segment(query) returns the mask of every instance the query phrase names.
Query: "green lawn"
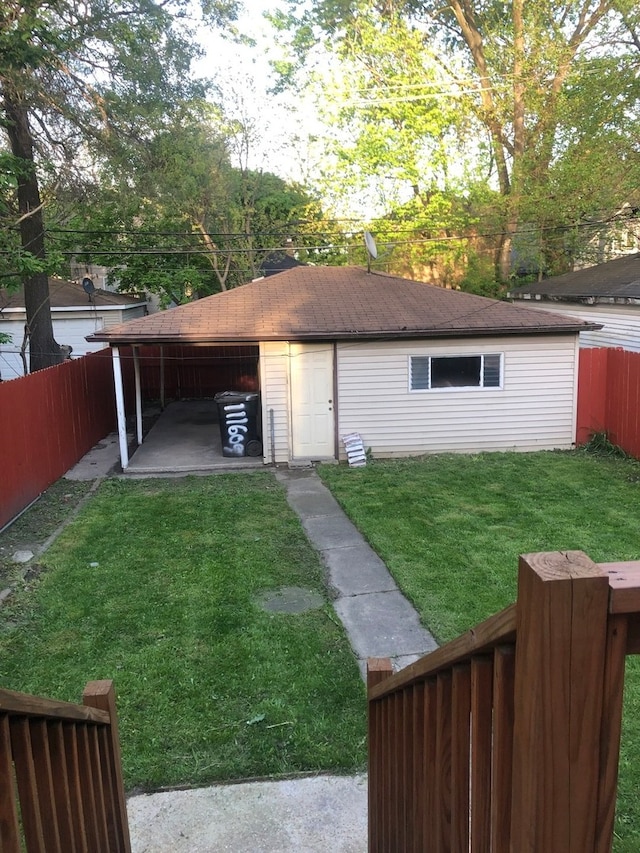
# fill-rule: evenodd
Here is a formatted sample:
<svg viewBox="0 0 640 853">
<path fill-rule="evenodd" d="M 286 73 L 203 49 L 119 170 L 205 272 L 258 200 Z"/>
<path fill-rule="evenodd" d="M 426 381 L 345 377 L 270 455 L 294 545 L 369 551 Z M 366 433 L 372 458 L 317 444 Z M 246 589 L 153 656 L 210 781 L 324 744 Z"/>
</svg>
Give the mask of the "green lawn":
<svg viewBox="0 0 640 853">
<path fill-rule="evenodd" d="M 355 523 L 389 567 L 396 580 L 421 613 L 424 624 L 444 643 L 516 600 L 517 555 L 534 551 L 584 550 L 595 562 L 640 559 L 640 463 L 578 451 L 566 453 L 452 455 L 432 456 L 414 460 L 376 461 L 364 468 L 350 469 L 344 466 L 322 466 L 321 476 Z M 617 851 L 637 851 L 640 847 L 640 675 L 637 658 L 629 659 L 617 823 Z"/>
<path fill-rule="evenodd" d="M 322 566 L 271 473 L 186 479 L 106 482 L 41 560 L 48 570 L 0 611 L 0 683 L 9 689 L 77 701 L 87 680 L 113 678 L 116 684 L 126 786 L 144 788 L 320 770 L 349 771 L 365 766 L 365 691 L 352 652 L 327 600 L 322 608 L 299 615 L 266 613 L 256 603 L 264 592 L 286 586 L 303 586 L 325 594 Z"/>
</svg>

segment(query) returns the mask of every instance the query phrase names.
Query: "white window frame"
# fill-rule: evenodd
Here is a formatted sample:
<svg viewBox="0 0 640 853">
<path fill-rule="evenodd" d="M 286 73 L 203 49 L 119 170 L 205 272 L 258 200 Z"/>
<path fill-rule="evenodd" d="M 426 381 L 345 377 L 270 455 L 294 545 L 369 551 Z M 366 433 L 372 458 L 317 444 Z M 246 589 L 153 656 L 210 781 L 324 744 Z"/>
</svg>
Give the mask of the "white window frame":
<svg viewBox="0 0 640 853">
<path fill-rule="evenodd" d="M 489 353 L 469 353 L 443 354 L 415 354 L 409 355 L 408 376 L 410 393 L 437 393 L 442 392 L 447 393 L 464 391 L 465 392 L 473 391 L 484 392 L 504 390 L 504 352 L 491 352 Z M 480 385 L 463 385 L 431 387 L 431 359 L 455 359 L 458 358 L 480 358 Z M 428 359 L 428 387 L 413 388 L 413 362 L 415 358 L 422 359 Z M 495 357 L 499 357 L 499 385 L 484 386 L 485 370 L 485 357 Z"/>
</svg>

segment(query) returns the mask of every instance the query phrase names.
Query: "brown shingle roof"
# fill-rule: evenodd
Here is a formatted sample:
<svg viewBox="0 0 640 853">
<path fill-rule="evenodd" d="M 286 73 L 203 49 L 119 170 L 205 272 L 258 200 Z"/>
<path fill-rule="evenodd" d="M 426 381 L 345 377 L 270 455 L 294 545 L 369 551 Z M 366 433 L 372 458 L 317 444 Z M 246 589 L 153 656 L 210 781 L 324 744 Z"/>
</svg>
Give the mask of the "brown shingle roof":
<svg viewBox="0 0 640 853">
<path fill-rule="evenodd" d="M 93 294 L 93 301 L 89 300 L 88 294 L 83 290 L 82 286 L 73 282 L 55 278 L 49 278 L 49 286 L 50 300 L 52 309 L 72 309 L 90 307 L 104 307 L 108 306 L 121 307 L 139 304 L 147 301 L 142 297 L 129 295 L 102 290 L 95 290 Z M 25 309 L 24 291 L 22 287 L 16 290 L 0 289 L 0 310 L 9 308 L 18 309 Z"/>
<path fill-rule="evenodd" d="M 640 299 L 640 254 L 634 254 L 590 267 L 521 286 L 510 291 L 509 296 L 515 299 L 522 299 L 546 297 L 563 301 L 578 301 L 585 300 L 594 301 L 603 300 L 625 301 L 631 299 Z"/>
<path fill-rule="evenodd" d="M 99 332 L 88 339 L 115 343 L 176 342 L 191 343 L 221 341 L 314 340 L 392 337 L 436 337 L 567 332 L 576 332 L 593 326 L 575 319 L 378 273 L 369 273 L 356 267 L 299 267 L 269 278 Z"/>
</svg>

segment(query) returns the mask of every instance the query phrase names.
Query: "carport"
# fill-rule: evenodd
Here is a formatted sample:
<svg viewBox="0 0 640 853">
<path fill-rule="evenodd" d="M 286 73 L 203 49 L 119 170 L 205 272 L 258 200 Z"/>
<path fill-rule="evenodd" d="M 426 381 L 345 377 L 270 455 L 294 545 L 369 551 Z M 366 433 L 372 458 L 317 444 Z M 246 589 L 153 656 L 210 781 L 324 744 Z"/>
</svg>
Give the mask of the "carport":
<svg viewBox="0 0 640 853">
<path fill-rule="evenodd" d="M 263 467 L 263 457 L 244 456 L 233 459 L 223 455 L 223 450 L 216 403 L 209 399 L 171 401 L 160 415 L 130 458 L 126 473 L 131 476 L 140 476 L 193 473 L 214 473 L 219 471 L 253 469 Z"/>
<path fill-rule="evenodd" d="M 130 473 L 158 473 L 164 471 L 214 470 L 223 468 L 262 464 L 263 458 L 227 458 L 223 456 L 218 419 L 218 408 L 212 398 L 220 391 L 256 392 L 260 390 L 259 371 L 259 346 L 246 344 L 202 342 L 186 343 L 177 333 L 172 341 L 167 333 L 162 340 L 145 340 L 130 323 L 109 331 L 118 333 L 118 344 L 111 343 L 120 456 L 123 471 Z M 125 399 L 135 402 L 135 439 L 137 447 L 131 455 L 129 444 Z M 143 429 L 144 405 L 153 400 L 159 413 L 149 431 Z M 104 338 L 105 333 L 96 333 L 95 337 Z M 157 314 L 144 319 L 153 320 Z M 162 314 L 171 315 L 171 310 Z"/>
</svg>

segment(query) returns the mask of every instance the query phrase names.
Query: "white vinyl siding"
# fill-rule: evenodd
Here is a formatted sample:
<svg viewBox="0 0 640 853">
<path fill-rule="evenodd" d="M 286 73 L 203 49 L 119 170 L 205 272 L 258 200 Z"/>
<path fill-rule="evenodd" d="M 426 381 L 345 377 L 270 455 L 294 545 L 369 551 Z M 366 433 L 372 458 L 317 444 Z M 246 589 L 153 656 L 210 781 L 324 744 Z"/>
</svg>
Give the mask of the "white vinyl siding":
<svg viewBox="0 0 640 853">
<path fill-rule="evenodd" d="M 288 377 L 289 373 L 289 346 L 287 342 L 261 342 L 260 347 L 260 375 L 262 414 L 262 428 L 265 462 L 287 463 L 290 458 L 289 391 Z M 275 460 L 272 460 L 272 444 L 275 450 Z M 271 414 L 273 412 L 273 433 Z"/>
<path fill-rule="evenodd" d="M 601 303 L 593 305 L 585 305 L 566 302 L 527 301 L 523 302 L 519 300 L 513 304 L 524 304 L 528 307 L 578 318 L 585 321 L 603 324 L 602 330 L 580 332 L 580 347 L 620 347 L 630 351 L 640 352 L 640 305 L 620 305 Z"/>
<path fill-rule="evenodd" d="M 577 374 L 577 340 L 575 335 L 557 335 L 463 340 L 338 343 L 338 412 L 339 436 L 358 431 L 374 456 L 402 456 L 448 451 L 471 452 L 487 450 L 526 450 L 570 448 L 575 440 L 575 421 Z M 409 390 L 410 357 L 497 354 L 503 355 L 503 384 L 502 388 L 447 388 L 445 393 L 417 393 Z"/>
</svg>

